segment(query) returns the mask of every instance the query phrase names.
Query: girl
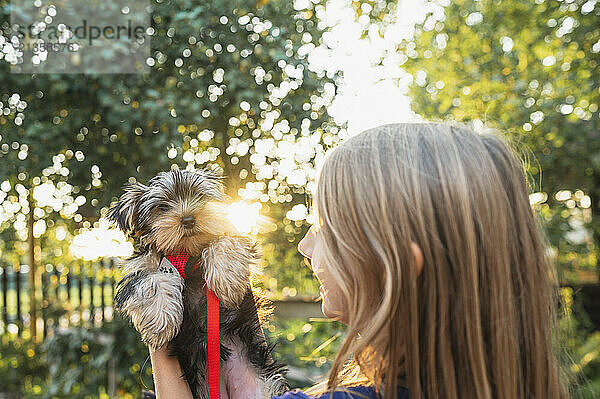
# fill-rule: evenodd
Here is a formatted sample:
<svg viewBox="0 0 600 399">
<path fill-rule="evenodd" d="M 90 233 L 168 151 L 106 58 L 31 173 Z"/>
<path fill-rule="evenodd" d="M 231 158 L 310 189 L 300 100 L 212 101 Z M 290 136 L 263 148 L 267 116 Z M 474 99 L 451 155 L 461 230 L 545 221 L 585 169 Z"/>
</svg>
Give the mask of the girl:
<svg viewBox="0 0 600 399">
<path fill-rule="evenodd" d="M 380 126 L 350 138 L 328 154 L 321 169 L 314 198 L 316 222 L 299 245 L 300 252 L 311 260 L 312 269 L 321 283 L 322 313 L 348 325 L 347 336 L 335 359 L 327 381 L 309 390 L 314 395 L 333 393 L 334 398 L 351 397 L 416 398 L 541 398 L 548 399 L 569 398 L 566 382 L 555 351 L 557 288 L 551 263 L 547 256 L 546 241 L 529 204 L 526 174 L 517 154 L 496 132 L 476 133 L 464 125 L 441 123 L 405 123 Z M 162 349 L 151 354 L 157 391 L 160 398 L 190 397 L 176 360 L 169 358 Z M 239 384 L 248 384 L 243 375 L 227 375 L 223 377 L 231 392 Z M 295 391 L 284 394 L 281 399 L 310 398 L 306 393 Z"/>
</svg>

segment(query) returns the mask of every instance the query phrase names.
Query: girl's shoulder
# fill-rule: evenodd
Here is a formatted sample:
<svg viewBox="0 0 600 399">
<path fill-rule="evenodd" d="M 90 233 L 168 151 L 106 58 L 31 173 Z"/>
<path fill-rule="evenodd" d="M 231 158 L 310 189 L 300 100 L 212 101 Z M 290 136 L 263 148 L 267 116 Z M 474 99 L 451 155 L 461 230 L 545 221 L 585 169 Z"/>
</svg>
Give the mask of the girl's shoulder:
<svg viewBox="0 0 600 399">
<path fill-rule="evenodd" d="M 296 389 L 287 392 L 280 396 L 273 397 L 272 399 L 366 399 L 364 398 L 373 399 L 377 398 L 374 388 L 362 386 L 348 387 L 343 391 L 337 391 L 331 396 L 327 393 L 315 396 L 310 396 L 298 389 Z M 398 387 L 398 392 L 397 399 L 409 399 L 408 392 L 404 387 Z"/>
</svg>

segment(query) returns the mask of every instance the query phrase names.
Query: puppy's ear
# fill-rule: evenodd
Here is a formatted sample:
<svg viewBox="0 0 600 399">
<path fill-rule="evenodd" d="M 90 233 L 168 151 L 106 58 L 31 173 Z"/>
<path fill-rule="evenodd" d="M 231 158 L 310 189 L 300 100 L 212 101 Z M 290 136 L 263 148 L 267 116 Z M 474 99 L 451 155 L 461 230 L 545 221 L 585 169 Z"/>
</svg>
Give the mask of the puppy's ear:
<svg viewBox="0 0 600 399">
<path fill-rule="evenodd" d="M 200 174 L 204 180 L 202 184 L 203 187 L 207 196 L 215 200 L 221 201 L 225 200 L 225 196 L 223 182 L 224 178 L 222 169 L 215 165 L 210 169 L 206 168 L 204 169 L 198 170 L 194 173 Z"/>
<path fill-rule="evenodd" d="M 126 185 L 124 188 L 125 192 L 122 194 L 117 203 L 110 208 L 107 217 L 110 222 L 120 228 L 125 233 L 129 235 L 134 232 L 135 222 L 138 216 L 139 202 L 143 194 L 148 190 L 148 186 L 138 183 Z"/>
</svg>

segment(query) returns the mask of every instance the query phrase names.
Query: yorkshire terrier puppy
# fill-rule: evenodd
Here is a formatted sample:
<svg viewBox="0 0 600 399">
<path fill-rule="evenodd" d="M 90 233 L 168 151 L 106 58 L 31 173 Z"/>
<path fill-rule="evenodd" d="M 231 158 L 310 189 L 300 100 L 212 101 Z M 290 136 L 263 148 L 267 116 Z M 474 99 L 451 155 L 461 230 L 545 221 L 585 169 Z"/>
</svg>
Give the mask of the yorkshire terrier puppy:
<svg viewBox="0 0 600 399">
<path fill-rule="evenodd" d="M 223 188 L 219 174 L 208 170 L 174 170 L 160 173 L 146 184 L 128 184 L 117 203 L 109 210 L 108 219 L 136 241 L 136 249 L 133 255 L 125 261 L 122 278 L 116 286 L 115 309 L 129 317 L 144 343 L 154 350 L 169 342 L 170 353 L 178 358 L 194 398 L 208 398 L 207 342 L 206 337 L 206 286 L 213 290 L 220 302 L 221 368 L 242 367 L 244 373 L 251 373 L 256 376 L 256 386 L 245 389 L 224 387 L 228 398 L 263 398 L 281 394 L 287 390 L 283 366 L 272 359 L 270 346 L 265 341 L 258 313 L 265 312 L 264 300 L 253 292 L 250 280 L 251 268 L 259 259 L 259 248 L 251 238 L 240 235 L 228 221 L 225 213 Z M 185 280 L 164 256 L 184 253 L 190 256 L 185 268 Z"/>
</svg>

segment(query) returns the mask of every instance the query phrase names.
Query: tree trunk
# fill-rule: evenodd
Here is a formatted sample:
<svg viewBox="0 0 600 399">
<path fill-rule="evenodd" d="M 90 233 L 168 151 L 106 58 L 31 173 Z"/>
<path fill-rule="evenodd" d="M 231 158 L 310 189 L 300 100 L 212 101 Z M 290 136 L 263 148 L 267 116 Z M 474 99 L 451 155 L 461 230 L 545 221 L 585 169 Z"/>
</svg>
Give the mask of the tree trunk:
<svg viewBox="0 0 600 399">
<path fill-rule="evenodd" d="M 33 234 L 34 215 L 33 214 L 34 209 L 33 188 L 29 189 L 29 198 L 28 233 L 29 255 L 30 282 L 29 290 L 30 324 L 31 338 L 35 343 L 37 340 L 37 312 L 36 289 L 36 273 L 35 250 L 35 242 Z"/>
<path fill-rule="evenodd" d="M 592 220 L 591 222 L 593 238 L 594 243 L 597 253 L 600 252 L 600 171 L 594 175 L 594 187 L 589 194 L 591 201 Z M 600 276 L 598 266 L 596 268 L 597 278 L 600 282 Z"/>
</svg>

